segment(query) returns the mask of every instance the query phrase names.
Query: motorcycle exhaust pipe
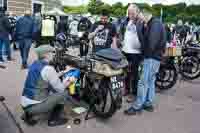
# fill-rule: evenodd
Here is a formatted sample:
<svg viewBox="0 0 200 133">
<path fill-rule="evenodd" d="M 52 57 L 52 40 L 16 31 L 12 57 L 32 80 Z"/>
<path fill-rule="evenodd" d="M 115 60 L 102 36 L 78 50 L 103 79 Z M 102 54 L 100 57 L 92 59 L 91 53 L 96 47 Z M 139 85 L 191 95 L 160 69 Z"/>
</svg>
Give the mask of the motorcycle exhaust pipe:
<svg viewBox="0 0 200 133">
<path fill-rule="evenodd" d="M 0 101 L 1 103 L 8 113 L 8 114 L 11 118 L 19 130 L 20 133 L 24 133 L 24 132 L 20 125 L 17 121 L 14 116 L 11 112 L 7 106 L 4 101 L 5 101 L 5 97 L 1 96 L 0 97 Z"/>
</svg>

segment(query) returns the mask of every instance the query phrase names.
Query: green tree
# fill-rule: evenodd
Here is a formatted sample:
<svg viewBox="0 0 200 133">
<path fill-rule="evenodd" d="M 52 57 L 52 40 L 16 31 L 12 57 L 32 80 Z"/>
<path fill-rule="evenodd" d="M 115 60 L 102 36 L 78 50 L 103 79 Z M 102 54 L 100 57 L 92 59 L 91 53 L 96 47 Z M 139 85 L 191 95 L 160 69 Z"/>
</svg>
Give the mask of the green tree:
<svg viewBox="0 0 200 133">
<path fill-rule="evenodd" d="M 124 8 L 122 3 L 120 2 L 118 2 L 112 5 L 112 16 L 118 17 L 126 15 L 126 9 Z"/>
<path fill-rule="evenodd" d="M 112 8 L 109 4 L 101 3 L 99 4 L 98 5 L 97 10 L 97 14 L 101 14 L 102 10 L 106 10 L 109 14 L 110 13 L 112 12 Z"/>
<path fill-rule="evenodd" d="M 87 13 L 87 7 L 83 6 L 79 6 L 75 7 L 65 6 L 64 8 L 64 12 L 69 13 L 74 13 L 78 14 Z"/>
<path fill-rule="evenodd" d="M 97 0 L 90 0 L 90 1 L 87 7 L 88 8 L 88 12 L 90 12 L 92 14 L 97 14 L 97 9 L 98 3 L 97 5 Z"/>
<path fill-rule="evenodd" d="M 182 19 L 183 21 L 187 21 L 191 22 L 200 23 L 200 5 L 190 5 L 188 6 L 184 3 L 180 3 L 172 5 L 168 5 L 156 4 L 152 6 L 152 7 L 145 3 L 139 3 L 141 4 L 137 4 L 140 9 L 144 9 L 148 11 L 152 12 L 153 15 L 159 17 L 160 15 L 161 7 L 163 10 L 163 18 L 164 22 L 177 23 L 175 22 L 179 19 Z M 111 5 L 103 3 L 101 0 L 90 0 L 89 4 L 87 6 L 69 7 L 64 7 L 64 11 L 66 12 L 75 13 L 83 13 L 89 12 L 92 14 L 100 14 L 102 10 L 106 10 L 112 14 L 110 15 L 117 17 L 123 16 L 127 13 L 126 12 L 128 5 L 124 6 L 123 5 L 121 2 L 116 3 L 111 6 Z"/>
</svg>

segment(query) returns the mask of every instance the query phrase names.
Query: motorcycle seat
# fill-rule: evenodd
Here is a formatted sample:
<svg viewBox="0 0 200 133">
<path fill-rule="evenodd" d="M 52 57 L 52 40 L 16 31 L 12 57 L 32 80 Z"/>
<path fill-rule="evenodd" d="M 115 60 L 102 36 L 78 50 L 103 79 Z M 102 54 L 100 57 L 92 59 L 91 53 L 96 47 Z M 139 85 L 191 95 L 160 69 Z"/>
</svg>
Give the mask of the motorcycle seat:
<svg viewBox="0 0 200 133">
<path fill-rule="evenodd" d="M 96 53 L 94 57 L 95 60 L 104 61 L 104 62 L 109 64 L 109 66 L 110 64 L 112 68 L 117 69 L 124 68 L 128 66 L 128 62 L 126 58 L 121 52 L 121 51 L 109 48 L 108 49 L 104 49 L 97 52 Z"/>
<path fill-rule="evenodd" d="M 106 60 L 115 61 L 117 62 L 118 60 L 120 62 L 124 57 L 124 56 L 120 50 L 113 49 L 111 48 L 106 48 L 108 49 L 104 49 L 97 52 L 94 54 L 98 57 L 105 58 Z"/>
</svg>

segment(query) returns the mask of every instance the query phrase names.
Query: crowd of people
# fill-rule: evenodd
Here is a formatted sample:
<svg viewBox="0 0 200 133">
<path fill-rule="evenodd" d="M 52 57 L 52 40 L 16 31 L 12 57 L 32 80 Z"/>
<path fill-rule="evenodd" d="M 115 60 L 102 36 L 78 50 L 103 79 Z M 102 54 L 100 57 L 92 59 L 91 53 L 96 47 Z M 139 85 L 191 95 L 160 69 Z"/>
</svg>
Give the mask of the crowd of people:
<svg viewBox="0 0 200 133">
<path fill-rule="evenodd" d="M 130 103 L 130 107 L 124 111 L 125 115 L 136 115 L 144 110 L 152 112 L 154 111 L 155 96 L 155 86 L 156 74 L 158 73 L 162 56 L 165 51 L 167 41 L 170 42 L 174 33 L 180 34 L 181 38 L 185 39 L 189 33 L 195 34 L 196 38 L 199 39 L 199 29 L 194 25 L 190 28 L 188 24 L 182 25 L 181 20 L 176 27 L 165 25 L 159 19 L 155 17 L 148 11 L 140 9 L 134 4 L 129 4 L 127 11 L 127 16 L 122 19 L 112 23 L 109 22 L 109 14 L 107 11 L 103 10 L 99 21 L 88 25 L 89 33 L 88 38 L 92 41 L 95 52 L 107 48 L 120 49 L 127 59 L 130 65 L 130 70 L 126 79 L 126 83 L 124 95 L 130 95 L 126 101 Z M 38 46 L 35 50 L 38 58 L 29 68 L 27 63 L 29 53 L 33 40 L 40 44 L 41 34 L 41 16 L 36 16 L 32 19 L 30 11 L 26 11 L 24 16 L 19 18 L 13 26 L 9 23 L 9 19 L 3 12 L 0 17 L 0 61 L 4 62 L 3 53 L 5 48 L 6 50 L 7 59 L 12 61 L 12 58 L 10 50 L 11 42 L 15 42 L 18 44 L 22 60 L 22 68 L 24 69 L 28 68 L 28 74 L 24 85 L 21 103 L 25 113 L 23 118 L 26 123 L 33 125 L 37 122 L 34 118 L 34 115 L 49 112 L 51 113 L 48 123 L 49 126 L 55 126 L 64 124 L 68 121 L 62 117 L 58 117 L 63 108 L 62 104 L 67 96 L 67 88 L 73 80 L 73 79 L 62 81 L 60 80 L 59 75 L 54 68 L 54 67 L 49 64 L 53 57 L 53 48 L 49 45 Z M 55 22 L 58 25 L 56 30 L 58 33 L 62 32 L 67 34 L 70 27 L 63 17 L 63 21 Z M 134 95 L 136 95 L 136 100 L 132 99 Z M 49 90 L 54 90 L 52 95 Z M 139 68 L 143 72 L 139 74 Z M 8 39 L 10 35 L 12 39 Z M 87 21 L 85 18 L 83 21 Z"/>
<path fill-rule="evenodd" d="M 178 35 L 177 39 L 178 39 L 183 43 L 187 40 L 189 36 L 191 40 L 192 39 L 198 41 L 200 40 L 199 36 L 200 34 L 200 26 L 198 26 L 194 23 L 193 22 L 190 26 L 189 22 L 185 22 L 185 23 L 184 25 L 182 20 L 178 20 L 177 25 L 170 24 L 166 24 L 166 25 L 165 29 L 166 27 L 167 37 L 167 42 L 169 43 L 174 39 L 174 35 Z"/>
<path fill-rule="evenodd" d="M 131 86 L 127 86 L 126 85 L 127 93 L 134 95 L 132 90 L 137 90 L 136 101 L 130 98 L 128 102 L 131 102 L 130 108 L 129 108 L 123 112 L 127 115 L 135 115 L 143 110 L 152 111 L 154 110 L 155 86 L 156 73 L 158 72 L 162 55 L 164 53 L 166 44 L 166 34 L 164 26 L 159 19 L 153 17 L 151 13 L 144 11 L 140 10 L 136 5 L 132 4 L 128 7 L 128 15 L 125 20 L 121 25 L 119 31 L 119 35 L 116 28 L 112 23 L 109 22 L 109 13 L 103 10 L 99 21 L 94 23 L 90 28 L 88 37 L 92 42 L 94 47 L 94 51 L 97 52 L 100 50 L 108 48 L 119 49 L 117 42 L 118 38 L 122 42 L 121 49 L 131 65 L 132 72 L 128 74 L 135 79 L 130 80 L 129 78 L 126 79 L 127 85 L 128 85 L 131 80 Z M 52 114 L 49 119 L 48 124 L 50 126 L 62 125 L 62 124 L 66 123 L 66 120 L 58 115 L 63 108 L 61 104 L 67 96 L 66 89 L 68 85 L 72 82 L 71 79 L 63 81 L 60 80 L 58 75 L 53 67 L 49 65 L 49 62 L 52 58 L 52 49 L 50 45 L 43 45 L 36 48 L 36 52 L 39 58 L 29 68 L 29 70 L 23 91 L 22 99 L 21 103 L 25 113 L 24 121 L 30 124 L 35 124 L 36 122 L 33 117 L 34 115 L 46 112 L 51 112 Z M 141 64 L 143 64 L 142 70 L 144 74 L 139 75 L 138 69 Z M 48 90 L 53 90 L 54 94 L 52 95 Z M 51 88 L 47 87 L 51 85 Z"/>
<path fill-rule="evenodd" d="M 1 39 L 0 48 L 0 62 L 2 63 L 6 61 L 13 61 L 14 59 L 12 56 L 11 47 L 13 43 L 13 48 L 15 49 L 19 48 L 21 57 L 22 59 L 22 69 L 27 68 L 27 61 L 33 38 L 35 31 L 34 31 L 36 27 L 32 17 L 31 18 L 31 13 L 30 11 L 26 11 L 23 17 L 15 17 L 11 15 L 13 14 L 8 15 L 3 11 L 1 11 L 0 24 L 1 22 L 0 31 L 0 41 Z"/>
</svg>

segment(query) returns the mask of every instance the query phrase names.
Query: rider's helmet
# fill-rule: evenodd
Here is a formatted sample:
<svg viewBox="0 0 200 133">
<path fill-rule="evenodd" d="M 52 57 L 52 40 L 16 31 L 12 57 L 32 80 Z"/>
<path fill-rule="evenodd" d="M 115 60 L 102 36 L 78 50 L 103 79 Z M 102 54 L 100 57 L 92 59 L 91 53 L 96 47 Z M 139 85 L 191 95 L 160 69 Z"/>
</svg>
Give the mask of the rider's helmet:
<svg viewBox="0 0 200 133">
<path fill-rule="evenodd" d="M 64 46 L 66 42 L 67 38 L 65 34 L 64 33 L 60 33 L 56 35 L 56 40 L 60 45 Z"/>
</svg>

